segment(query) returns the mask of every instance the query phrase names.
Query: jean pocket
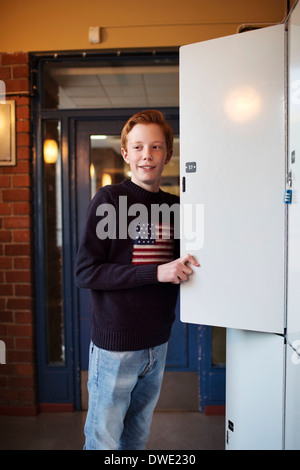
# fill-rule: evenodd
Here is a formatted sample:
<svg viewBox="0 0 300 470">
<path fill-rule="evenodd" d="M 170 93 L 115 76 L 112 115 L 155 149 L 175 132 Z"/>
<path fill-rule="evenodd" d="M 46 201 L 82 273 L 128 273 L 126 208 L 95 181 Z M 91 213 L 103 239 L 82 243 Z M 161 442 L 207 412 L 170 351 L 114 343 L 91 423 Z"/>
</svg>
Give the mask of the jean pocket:
<svg viewBox="0 0 300 470">
<path fill-rule="evenodd" d="M 98 380 L 99 352 L 99 348 L 96 347 L 91 341 L 90 345 L 89 358 L 89 364 L 88 377 L 89 381 L 92 380 L 97 382 Z"/>
</svg>

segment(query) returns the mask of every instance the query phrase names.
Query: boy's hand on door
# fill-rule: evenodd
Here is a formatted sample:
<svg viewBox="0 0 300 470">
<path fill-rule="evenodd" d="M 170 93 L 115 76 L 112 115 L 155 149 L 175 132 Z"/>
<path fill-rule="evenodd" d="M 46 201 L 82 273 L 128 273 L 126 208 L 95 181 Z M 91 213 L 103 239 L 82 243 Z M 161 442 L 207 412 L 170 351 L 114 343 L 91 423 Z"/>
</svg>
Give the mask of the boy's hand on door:
<svg viewBox="0 0 300 470">
<path fill-rule="evenodd" d="M 190 275 L 193 273 L 193 269 L 190 266 L 190 264 L 197 267 L 200 265 L 194 256 L 188 254 L 171 262 L 164 264 L 158 266 L 157 271 L 157 278 L 159 282 L 170 282 L 175 284 L 179 284 L 188 280 Z"/>
</svg>

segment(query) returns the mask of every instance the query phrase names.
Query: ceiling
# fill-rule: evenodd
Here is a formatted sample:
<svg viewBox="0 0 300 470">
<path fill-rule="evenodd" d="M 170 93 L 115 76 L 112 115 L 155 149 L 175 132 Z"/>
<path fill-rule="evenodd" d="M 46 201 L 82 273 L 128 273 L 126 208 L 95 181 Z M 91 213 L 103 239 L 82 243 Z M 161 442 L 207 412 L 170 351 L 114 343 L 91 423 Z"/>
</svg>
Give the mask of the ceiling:
<svg viewBox="0 0 300 470">
<path fill-rule="evenodd" d="M 179 106 L 179 66 L 165 66 L 143 66 L 121 67 L 61 67 L 48 69 L 48 94 L 58 97 L 57 107 L 61 109 L 72 108 L 102 108 L 159 107 Z"/>
</svg>

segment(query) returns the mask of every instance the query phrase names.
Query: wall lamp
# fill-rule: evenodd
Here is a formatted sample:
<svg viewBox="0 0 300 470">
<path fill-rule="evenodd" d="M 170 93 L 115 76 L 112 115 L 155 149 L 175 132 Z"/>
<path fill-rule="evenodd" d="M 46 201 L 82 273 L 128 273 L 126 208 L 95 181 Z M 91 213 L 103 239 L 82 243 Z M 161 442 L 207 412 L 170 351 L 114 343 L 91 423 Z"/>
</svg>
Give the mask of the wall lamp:
<svg viewBox="0 0 300 470">
<path fill-rule="evenodd" d="M 44 142 L 43 150 L 45 163 L 51 164 L 56 163 L 58 156 L 58 145 L 55 139 L 46 139 Z"/>
</svg>

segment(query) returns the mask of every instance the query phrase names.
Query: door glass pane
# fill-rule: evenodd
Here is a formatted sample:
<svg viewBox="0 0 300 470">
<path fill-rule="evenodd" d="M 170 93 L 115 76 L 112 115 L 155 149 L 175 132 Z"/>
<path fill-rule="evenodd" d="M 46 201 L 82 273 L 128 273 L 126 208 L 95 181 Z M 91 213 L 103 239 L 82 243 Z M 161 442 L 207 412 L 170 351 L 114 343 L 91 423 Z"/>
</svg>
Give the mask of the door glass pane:
<svg viewBox="0 0 300 470">
<path fill-rule="evenodd" d="M 122 182 L 125 178 L 130 178 L 131 174 L 129 165 L 123 159 L 121 153 L 121 141 L 120 136 L 104 135 L 90 135 L 91 160 L 90 167 L 90 194 L 92 198 L 100 187 L 110 184 L 114 184 Z M 172 158 L 169 163 L 165 166 L 161 182 L 161 189 L 179 195 L 179 138 L 175 136 L 174 143 L 174 150 Z"/>
<path fill-rule="evenodd" d="M 91 160 L 90 169 L 91 187 L 91 198 L 95 195 L 98 189 L 109 184 L 114 184 L 119 183 L 130 176 L 130 169 L 128 164 L 126 164 L 121 155 L 121 141 L 120 136 L 96 135 L 90 136 Z"/>
<path fill-rule="evenodd" d="M 212 366 L 224 366 L 226 362 L 226 329 L 224 328 L 216 327 L 212 327 L 212 342 L 211 346 L 212 350 Z"/>
<path fill-rule="evenodd" d="M 64 346 L 64 327 L 63 304 L 63 273 L 62 269 L 63 263 L 62 238 L 62 202 L 61 179 L 61 148 L 60 122 L 56 120 L 44 122 L 44 136 L 43 147 L 44 169 L 43 175 L 44 193 L 44 223 L 45 245 L 45 274 L 46 284 L 45 288 L 46 302 L 47 347 L 47 364 L 63 365 L 65 361 Z"/>
<path fill-rule="evenodd" d="M 95 108 L 100 109 L 124 108 L 175 107 L 179 106 L 179 75 L 178 58 L 171 60 L 155 60 L 161 64 L 157 65 L 132 65 L 116 66 L 104 64 L 100 66 L 94 65 L 68 66 L 62 64 L 45 63 L 43 69 L 43 80 L 44 84 L 43 95 L 43 107 L 49 109 Z"/>
</svg>

